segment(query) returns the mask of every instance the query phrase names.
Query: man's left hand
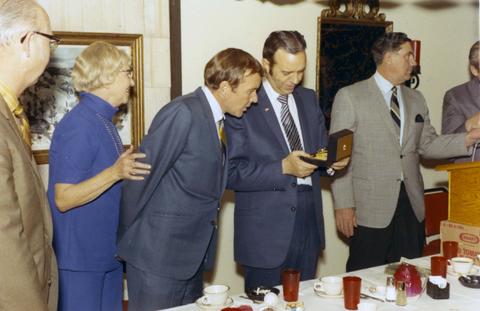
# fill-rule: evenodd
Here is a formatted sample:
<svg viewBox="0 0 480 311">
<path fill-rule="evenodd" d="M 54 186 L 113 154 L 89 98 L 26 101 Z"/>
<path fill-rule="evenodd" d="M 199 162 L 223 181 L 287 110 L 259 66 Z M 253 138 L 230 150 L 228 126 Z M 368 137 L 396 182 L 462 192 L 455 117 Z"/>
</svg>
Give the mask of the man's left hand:
<svg viewBox="0 0 480 311">
<path fill-rule="evenodd" d="M 465 127 L 467 132 L 469 132 L 473 129 L 480 128 L 480 112 L 478 112 L 465 121 Z"/>
<path fill-rule="evenodd" d="M 340 170 L 345 168 L 349 163 L 350 157 L 348 157 L 336 162 L 334 162 L 331 166 L 332 169 L 336 170 Z"/>
</svg>

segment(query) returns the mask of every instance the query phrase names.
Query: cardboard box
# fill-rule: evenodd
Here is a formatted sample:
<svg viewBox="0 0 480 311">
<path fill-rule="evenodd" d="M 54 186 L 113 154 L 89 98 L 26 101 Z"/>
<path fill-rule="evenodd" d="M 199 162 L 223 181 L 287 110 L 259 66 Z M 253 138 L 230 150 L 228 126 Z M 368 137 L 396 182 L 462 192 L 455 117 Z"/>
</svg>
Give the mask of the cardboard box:
<svg viewBox="0 0 480 311">
<path fill-rule="evenodd" d="M 477 254 L 480 254 L 480 226 L 473 226 L 462 224 L 457 223 L 450 221 L 446 220 L 441 222 L 440 230 L 441 240 L 444 241 L 457 241 L 459 244 L 458 256 L 463 257 L 475 258 Z"/>
</svg>

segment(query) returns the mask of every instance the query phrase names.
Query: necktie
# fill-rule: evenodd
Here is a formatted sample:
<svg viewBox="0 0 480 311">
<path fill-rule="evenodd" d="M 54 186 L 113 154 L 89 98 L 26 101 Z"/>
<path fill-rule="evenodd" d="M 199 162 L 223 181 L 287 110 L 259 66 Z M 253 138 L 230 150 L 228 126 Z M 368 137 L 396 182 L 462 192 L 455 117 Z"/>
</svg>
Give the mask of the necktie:
<svg viewBox="0 0 480 311">
<path fill-rule="evenodd" d="M 222 119 L 218 121 L 218 133 L 220 142 L 225 145 L 227 140 L 226 135 L 224 131 L 224 119 Z"/>
<path fill-rule="evenodd" d="M 400 113 L 399 105 L 397 95 L 397 88 L 395 85 L 392 89 L 392 93 L 390 105 L 390 113 L 393 120 L 396 126 L 397 134 L 400 135 L 400 128 L 401 124 Z"/>
<path fill-rule="evenodd" d="M 294 122 L 293 118 L 289 110 L 288 103 L 288 95 L 279 95 L 278 100 L 281 104 L 281 121 L 290 146 L 291 151 L 298 150 L 303 150 L 303 149 L 299 134 Z"/>
<path fill-rule="evenodd" d="M 16 97 L 13 93 L 7 86 L 0 83 L 0 94 L 4 99 L 13 115 L 15 116 L 18 121 L 16 123 L 22 134 L 23 139 L 29 148 L 31 148 L 30 128 L 28 120 L 23 108 Z"/>
</svg>

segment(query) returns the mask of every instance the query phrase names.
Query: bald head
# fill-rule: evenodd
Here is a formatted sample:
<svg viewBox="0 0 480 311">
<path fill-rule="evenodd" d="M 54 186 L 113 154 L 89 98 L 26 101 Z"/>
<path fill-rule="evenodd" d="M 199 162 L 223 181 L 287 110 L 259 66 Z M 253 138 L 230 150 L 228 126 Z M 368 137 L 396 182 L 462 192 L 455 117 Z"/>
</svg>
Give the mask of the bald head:
<svg viewBox="0 0 480 311">
<path fill-rule="evenodd" d="M 16 36 L 28 31 L 37 30 L 40 28 L 50 27 L 48 16 L 42 7 L 34 0 L 0 0 L 0 44 L 6 43 Z"/>
</svg>

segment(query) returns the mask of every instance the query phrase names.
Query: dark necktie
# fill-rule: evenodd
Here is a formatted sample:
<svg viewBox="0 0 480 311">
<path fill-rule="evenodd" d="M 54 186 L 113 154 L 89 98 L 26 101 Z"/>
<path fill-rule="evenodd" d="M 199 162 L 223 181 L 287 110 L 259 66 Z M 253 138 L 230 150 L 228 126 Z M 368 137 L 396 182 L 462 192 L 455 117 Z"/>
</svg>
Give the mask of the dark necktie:
<svg viewBox="0 0 480 311">
<path fill-rule="evenodd" d="M 397 94 L 397 87 L 395 86 L 392 88 L 392 92 L 390 106 L 390 113 L 393 120 L 396 126 L 397 134 L 400 135 L 400 129 L 401 125 L 400 112 L 398 99 Z"/>
<path fill-rule="evenodd" d="M 280 95 L 277 100 L 282 104 L 281 109 L 281 121 L 290 146 L 291 151 L 298 150 L 303 150 L 303 149 L 299 134 L 294 122 L 293 118 L 289 110 L 288 103 L 288 95 Z"/>
</svg>

